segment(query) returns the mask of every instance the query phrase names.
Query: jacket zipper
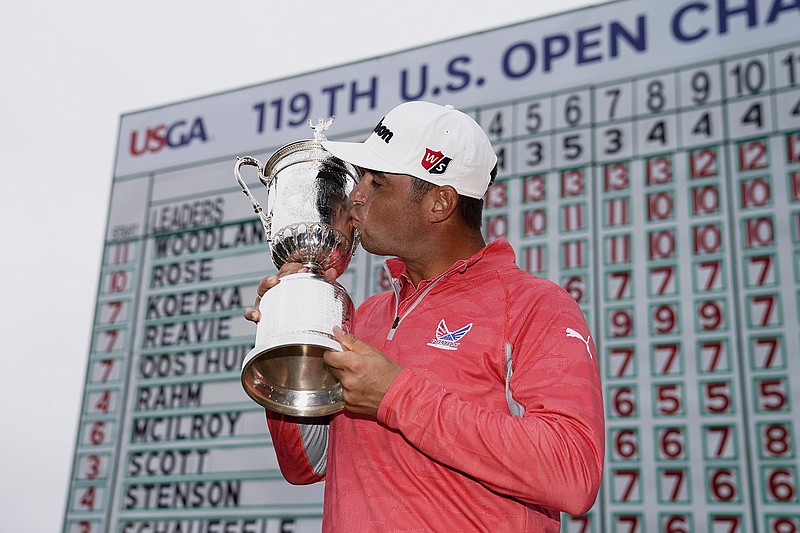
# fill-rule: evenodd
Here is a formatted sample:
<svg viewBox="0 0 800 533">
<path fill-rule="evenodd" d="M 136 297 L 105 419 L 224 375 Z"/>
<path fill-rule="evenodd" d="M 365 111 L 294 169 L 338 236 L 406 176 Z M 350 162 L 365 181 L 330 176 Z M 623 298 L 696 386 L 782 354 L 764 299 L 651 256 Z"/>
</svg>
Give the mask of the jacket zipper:
<svg viewBox="0 0 800 533">
<path fill-rule="evenodd" d="M 395 297 L 395 317 L 392 326 L 387 335 L 386 340 L 392 340 L 395 333 L 400 324 L 421 301 L 448 272 L 443 273 L 430 284 L 414 301 L 401 317 L 399 314 L 400 294 L 400 281 L 392 277 L 386 264 L 384 264 L 384 268 L 392 281 L 392 284 Z"/>
</svg>

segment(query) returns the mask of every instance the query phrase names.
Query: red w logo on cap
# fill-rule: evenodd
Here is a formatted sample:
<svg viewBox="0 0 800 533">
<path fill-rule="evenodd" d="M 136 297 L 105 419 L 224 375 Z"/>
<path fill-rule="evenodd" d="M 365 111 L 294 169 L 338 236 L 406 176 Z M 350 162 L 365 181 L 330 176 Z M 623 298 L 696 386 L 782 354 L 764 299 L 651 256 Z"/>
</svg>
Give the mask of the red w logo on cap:
<svg viewBox="0 0 800 533">
<path fill-rule="evenodd" d="M 431 174 L 443 174 L 446 170 L 447 166 L 452 159 L 444 156 L 444 154 L 440 151 L 435 151 L 427 148 L 420 164 Z"/>
</svg>

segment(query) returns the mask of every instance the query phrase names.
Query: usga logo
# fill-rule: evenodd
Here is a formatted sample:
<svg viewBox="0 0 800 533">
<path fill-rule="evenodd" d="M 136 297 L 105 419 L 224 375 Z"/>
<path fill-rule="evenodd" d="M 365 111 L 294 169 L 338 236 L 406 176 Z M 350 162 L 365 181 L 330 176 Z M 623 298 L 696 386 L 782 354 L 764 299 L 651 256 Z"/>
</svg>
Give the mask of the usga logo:
<svg viewBox="0 0 800 533">
<path fill-rule="evenodd" d="M 139 156 L 146 153 L 157 153 L 165 147 L 174 148 L 185 146 L 195 140 L 204 142 L 208 140 L 205 126 L 202 117 L 197 116 L 191 124 L 185 120 L 179 120 L 170 125 L 162 124 L 147 128 L 143 134 L 135 129 L 131 131 L 129 151 L 132 156 Z"/>
</svg>

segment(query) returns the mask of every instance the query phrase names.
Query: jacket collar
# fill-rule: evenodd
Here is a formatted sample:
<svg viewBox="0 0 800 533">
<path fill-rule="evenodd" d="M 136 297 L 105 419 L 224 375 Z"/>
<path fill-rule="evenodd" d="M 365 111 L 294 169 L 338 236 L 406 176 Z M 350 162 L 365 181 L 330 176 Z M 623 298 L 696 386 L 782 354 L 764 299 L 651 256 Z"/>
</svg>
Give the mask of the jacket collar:
<svg viewBox="0 0 800 533">
<path fill-rule="evenodd" d="M 452 266 L 439 276 L 433 279 L 452 276 L 457 273 L 462 274 L 476 265 L 482 265 L 496 261 L 506 262 L 509 261 L 513 263 L 516 261 L 515 253 L 508 241 L 504 237 L 500 237 L 485 246 L 473 255 L 465 260 L 456 261 Z M 403 284 L 412 285 L 405 263 L 399 258 L 391 258 L 386 261 L 387 268 L 392 278 L 396 280 L 402 280 Z M 419 289 L 431 282 L 433 280 L 421 280 Z"/>
</svg>

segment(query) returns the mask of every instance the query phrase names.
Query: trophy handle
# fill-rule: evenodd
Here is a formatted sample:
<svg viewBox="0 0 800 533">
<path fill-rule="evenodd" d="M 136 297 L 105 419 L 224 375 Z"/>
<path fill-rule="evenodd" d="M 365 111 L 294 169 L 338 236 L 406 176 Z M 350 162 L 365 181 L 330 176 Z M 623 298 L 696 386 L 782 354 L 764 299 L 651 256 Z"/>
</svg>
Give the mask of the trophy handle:
<svg viewBox="0 0 800 533">
<path fill-rule="evenodd" d="M 237 159 L 234 170 L 235 177 L 243 192 L 250 201 L 256 214 L 258 214 L 265 232 L 267 242 L 271 242 L 271 215 L 265 214 L 262 207 L 252 194 L 241 176 L 241 166 L 254 166 L 258 170 L 259 178 L 261 178 L 263 172 L 260 164 L 258 160 L 250 156 L 237 157 Z"/>
</svg>

